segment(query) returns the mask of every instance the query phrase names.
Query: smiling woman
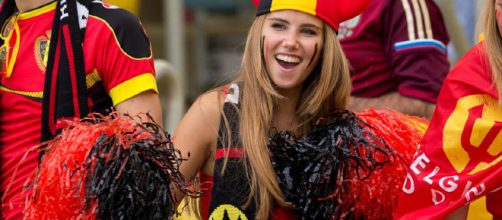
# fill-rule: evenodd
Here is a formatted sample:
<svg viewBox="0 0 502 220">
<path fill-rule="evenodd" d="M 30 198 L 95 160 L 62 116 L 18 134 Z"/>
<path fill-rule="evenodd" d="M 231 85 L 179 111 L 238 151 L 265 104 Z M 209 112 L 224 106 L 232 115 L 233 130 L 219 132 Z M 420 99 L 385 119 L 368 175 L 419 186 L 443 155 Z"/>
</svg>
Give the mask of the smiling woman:
<svg viewBox="0 0 502 220">
<path fill-rule="evenodd" d="M 295 138 L 306 137 L 315 130 L 320 118 L 330 118 L 334 114 L 344 117 L 351 114 L 336 114 L 344 110 L 351 89 L 348 63 L 342 51 L 336 35 L 339 23 L 356 15 L 368 4 L 370 0 L 355 0 L 348 3 L 344 1 L 322 0 L 312 1 L 256 0 L 255 4 L 258 8 L 257 16 L 249 31 L 238 78 L 228 84 L 210 91 L 199 97 L 189 110 L 174 133 L 174 143 L 181 151 L 184 156 L 191 156 L 181 166 L 181 171 L 189 181 L 200 172 L 201 182 L 213 181 L 212 194 L 206 193 L 201 199 L 202 214 L 205 219 L 223 219 L 224 216 L 235 215 L 235 219 L 260 219 L 277 218 L 290 219 L 296 216 L 315 219 L 343 214 L 335 207 L 338 200 L 330 190 L 336 190 L 336 183 L 331 181 L 327 191 L 306 200 L 286 197 L 284 182 L 277 180 L 281 171 L 276 170 L 278 151 L 279 147 L 272 147 L 269 142 L 272 135 L 282 131 L 290 132 Z M 344 177 L 337 178 L 337 169 L 332 168 L 332 180 L 341 181 Z M 313 207 L 325 207 L 309 216 L 305 213 L 314 211 Z M 327 196 L 333 197 L 322 202 L 316 200 Z M 313 189 L 304 195 L 317 191 Z M 305 204 L 299 201 L 310 201 Z"/>
</svg>

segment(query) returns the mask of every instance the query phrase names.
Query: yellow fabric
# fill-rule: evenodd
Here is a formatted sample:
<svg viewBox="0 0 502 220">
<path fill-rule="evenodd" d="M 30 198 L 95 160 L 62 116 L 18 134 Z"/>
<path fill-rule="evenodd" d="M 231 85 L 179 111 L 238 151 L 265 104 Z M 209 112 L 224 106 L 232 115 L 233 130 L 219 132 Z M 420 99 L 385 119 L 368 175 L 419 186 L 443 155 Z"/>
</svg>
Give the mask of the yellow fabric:
<svg viewBox="0 0 502 220">
<path fill-rule="evenodd" d="M 25 96 L 35 98 L 43 98 L 43 92 L 32 92 L 18 91 L 7 88 L 3 86 L 0 86 L 0 90 Z"/>
<path fill-rule="evenodd" d="M 180 203 L 177 208 L 178 212 L 179 212 L 182 214 L 178 216 L 174 216 L 174 219 L 177 220 L 199 220 L 195 213 L 189 213 L 186 206 L 188 206 L 186 198 L 184 198 Z M 199 200 L 197 197 L 197 204 Z"/>
<path fill-rule="evenodd" d="M 483 196 L 470 204 L 469 207 L 468 213 L 467 220 L 484 220 L 493 219 L 493 216 L 487 211 L 486 206 L 486 198 L 487 197 Z"/>
<path fill-rule="evenodd" d="M 86 88 L 90 88 L 97 82 L 101 81 L 101 79 L 96 69 L 95 68 L 93 72 L 86 75 Z"/>
<path fill-rule="evenodd" d="M 444 152 L 454 168 L 458 173 L 462 173 L 467 167 L 471 160 L 472 155 L 461 147 L 457 146 L 463 146 L 461 140 L 462 135 L 466 124 L 469 119 L 469 110 L 476 106 L 484 105 L 482 116 L 476 120 L 473 126 L 473 131 L 476 131 L 476 135 L 472 135 L 469 140 L 474 146 L 478 147 L 485 139 L 493 125 L 495 121 L 502 121 L 502 116 L 498 113 L 502 111 L 502 108 L 495 99 L 488 95 L 469 95 L 458 99 L 458 101 L 454 111 L 446 122 L 444 128 L 445 134 L 443 138 L 443 144 Z M 492 142 L 486 151 L 491 155 L 496 156 L 502 152 L 502 138 L 498 135 Z M 473 175 L 481 171 L 489 168 L 497 164 L 502 158 L 501 156 L 488 163 L 481 162 L 468 174 Z"/>
<path fill-rule="evenodd" d="M 138 0 L 105 0 L 105 2 L 115 5 L 119 7 L 127 10 L 136 15 L 140 14 L 139 13 L 140 1 Z"/>
<path fill-rule="evenodd" d="M 209 219 L 213 219 L 217 220 L 221 219 L 225 219 L 226 215 L 230 220 L 248 220 L 244 213 L 238 208 L 232 205 L 228 204 L 224 204 L 220 205 L 213 211 L 209 217 Z"/>
<path fill-rule="evenodd" d="M 116 86 L 110 90 L 109 94 L 112 99 L 114 107 L 115 106 L 120 103 L 141 93 L 150 90 L 154 90 L 157 94 L 158 92 L 156 80 L 153 74 L 149 73 L 145 73 L 137 76 L 126 81 Z"/>
<path fill-rule="evenodd" d="M 57 3 L 55 0 L 54 2 L 40 8 L 26 12 L 20 14 L 18 19 L 21 20 L 26 19 L 40 15 L 55 9 L 57 5 Z"/>
<path fill-rule="evenodd" d="M 15 44 L 9 46 L 13 47 L 12 51 L 12 55 L 7 54 L 6 62 L 7 66 L 6 74 L 6 78 L 10 78 L 11 74 L 12 74 L 13 68 L 16 62 L 17 56 L 19 51 L 20 41 L 20 33 L 19 26 L 16 20 L 16 22 L 14 25 L 14 32 L 16 32 L 16 37 Z M 5 41 L 6 42 L 10 42 L 12 34 L 12 32 L 7 38 Z M 9 51 L 9 48 L 6 49 Z"/>
<path fill-rule="evenodd" d="M 316 10 L 317 0 L 273 0 L 271 6 L 270 10 L 271 12 L 280 10 L 291 9 L 307 13 L 312 15 L 316 15 Z"/>
</svg>

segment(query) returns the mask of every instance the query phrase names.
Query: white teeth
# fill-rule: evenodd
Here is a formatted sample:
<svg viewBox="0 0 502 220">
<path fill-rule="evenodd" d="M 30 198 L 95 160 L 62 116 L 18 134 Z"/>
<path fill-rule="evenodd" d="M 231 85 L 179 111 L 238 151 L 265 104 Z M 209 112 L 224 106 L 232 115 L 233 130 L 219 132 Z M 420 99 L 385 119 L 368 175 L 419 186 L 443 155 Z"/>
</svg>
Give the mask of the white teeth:
<svg viewBox="0 0 502 220">
<path fill-rule="evenodd" d="M 291 63 L 300 63 L 301 61 L 301 59 L 297 57 L 285 55 L 276 55 L 276 59 L 286 62 Z"/>
</svg>

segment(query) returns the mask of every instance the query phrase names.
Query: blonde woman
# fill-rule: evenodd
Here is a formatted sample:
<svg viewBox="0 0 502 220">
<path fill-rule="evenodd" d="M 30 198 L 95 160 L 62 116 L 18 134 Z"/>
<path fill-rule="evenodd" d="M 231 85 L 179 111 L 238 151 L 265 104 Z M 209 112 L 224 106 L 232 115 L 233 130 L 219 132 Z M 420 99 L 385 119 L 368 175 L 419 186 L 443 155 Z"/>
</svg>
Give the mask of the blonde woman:
<svg viewBox="0 0 502 220">
<path fill-rule="evenodd" d="M 502 0 L 487 0 L 481 27 L 485 35 L 485 40 L 478 44 L 465 55 L 448 75 L 438 98 L 438 103 L 429 128 L 422 141 L 414 161 L 410 165 L 410 171 L 403 187 L 396 217 L 400 219 L 467 219 L 502 219 L 502 178 L 502 150 L 501 146 L 502 128 Z"/>
<path fill-rule="evenodd" d="M 193 179 L 200 171 L 202 184 L 208 179 L 214 180 L 211 198 L 203 197 L 201 202 L 203 218 L 220 219 L 226 215 L 231 219 L 239 217 L 246 219 L 291 218 L 291 204 L 285 197 L 278 182 L 271 158 L 272 154 L 268 148 L 268 139 L 275 131 L 291 131 L 297 136 L 308 134 L 317 119 L 339 110 L 344 110 L 351 88 L 348 64 L 336 36 L 336 31 L 340 22 L 358 14 L 369 1 L 365 0 L 356 0 L 351 2 L 330 0 L 304 1 L 263 0 L 254 2 L 258 7 L 257 16 L 249 31 L 238 78 L 231 84 L 208 92 L 198 98 L 189 110 L 174 133 L 174 144 L 181 149 L 184 155 L 190 157 L 182 165 L 181 170 L 187 179 Z"/>
</svg>

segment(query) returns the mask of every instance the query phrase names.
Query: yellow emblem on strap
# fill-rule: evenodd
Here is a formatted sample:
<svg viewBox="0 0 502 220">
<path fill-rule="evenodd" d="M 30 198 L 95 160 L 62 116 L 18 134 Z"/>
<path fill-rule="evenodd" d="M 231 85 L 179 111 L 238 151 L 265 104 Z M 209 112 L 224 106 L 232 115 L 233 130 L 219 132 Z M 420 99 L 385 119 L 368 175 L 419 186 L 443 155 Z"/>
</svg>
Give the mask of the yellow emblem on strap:
<svg viewBox="0 0 502 220">
<path fill-rule="evenodd" d="M 213 211 L 209 217 L 209 220 L 224 220 L 222 219 L 236 220 L 240 219 L 241 220 L 248 220 L 245 214 L 238 208 L 232 205 L 228 204 L 224 204 L 219 206 Z"/>
</svg>

